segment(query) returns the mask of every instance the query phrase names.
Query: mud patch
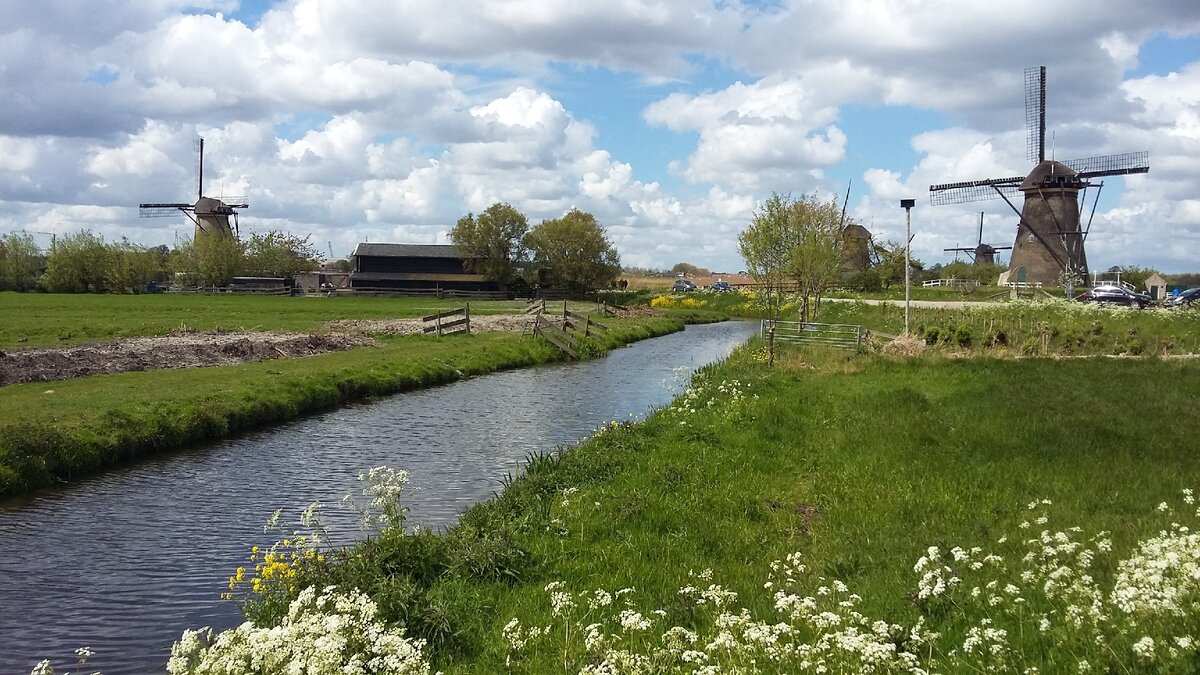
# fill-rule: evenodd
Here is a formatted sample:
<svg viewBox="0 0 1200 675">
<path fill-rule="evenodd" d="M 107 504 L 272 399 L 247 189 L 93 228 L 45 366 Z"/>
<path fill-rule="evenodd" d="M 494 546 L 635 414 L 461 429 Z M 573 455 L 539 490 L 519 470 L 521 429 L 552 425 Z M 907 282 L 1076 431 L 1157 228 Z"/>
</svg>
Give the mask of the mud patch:
<svg viewBox="0 0 1200 675">
<path fill-rule="evenodd" d="M 30 382 L 62 380 L 92 375 L 132 371 L 224 365 L 298 356 L 306 356 L 370 345 L 375 341 L 366 335 L 346 334 L 261 333 L 189 333 L 159 337 L 133 338 L 64 348 L 28 349 L 0 351 L 0 385 Z"/>
</svg>

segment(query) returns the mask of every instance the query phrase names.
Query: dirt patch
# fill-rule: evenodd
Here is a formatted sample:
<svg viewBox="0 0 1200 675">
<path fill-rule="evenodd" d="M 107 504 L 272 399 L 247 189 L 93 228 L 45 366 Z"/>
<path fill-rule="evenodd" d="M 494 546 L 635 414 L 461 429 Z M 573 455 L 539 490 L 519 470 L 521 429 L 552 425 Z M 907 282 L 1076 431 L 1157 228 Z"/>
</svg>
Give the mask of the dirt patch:
<svg viewBox="0 0 1200 675">
<path fill-rule="evenodd" d="M 888 355 L 904 357 L 911 357 L 920 356 L 926 349 L 926 344 L 924 340 L 920 338 L 912 336 L 900 336 L 883 345 L 881 349 L 881 353 Z"/>
<path fill-rule="evenodd" d="M 336 333 L 390 335 L 410 335 L 422 333 L 424 325 L 420 318 L 412 319 L 378 320 L 338 320 L 324 324 L 325 329 Z M 530 330 L 534 316 L 525 314 L 511 315 L 471 315 L 471 332 L 520 332 Z"/>
<path fill-rule="evenodd" d="M 425 324 L 418 318 L 391 320 L 351 320 L 328 322 L 315 334 L 256 332 L 225 333 L 188 332 L 161 337 L 130 338 L 62 348 L 31 348 L 0 351 L 0 386 L 17 383 L 62 380 L 92 375 L 132 371 L 224 365 L 291 357 L 306 356 L 375 344 L 371 335 L 405 335 L 420 334 Z M 482 315 L 470 317 L 472 332 L 522 332 L 530 329 L 533 319 L 531 315 Z"/>
<path fill-rule="evenodd" d="M 0 351 L 0 385 L 28 382 L 61 380 L 92 375 L 131 371 L 223 365 L 297 356 L 305 356 L 369 345 L 375 342 L 367 336 L 351 334 L 306 334 L 261 332 L 257 333 L 189 333 L 159 337 L 132 338 L 64 348 L 30 349 Z"/>
</svg>

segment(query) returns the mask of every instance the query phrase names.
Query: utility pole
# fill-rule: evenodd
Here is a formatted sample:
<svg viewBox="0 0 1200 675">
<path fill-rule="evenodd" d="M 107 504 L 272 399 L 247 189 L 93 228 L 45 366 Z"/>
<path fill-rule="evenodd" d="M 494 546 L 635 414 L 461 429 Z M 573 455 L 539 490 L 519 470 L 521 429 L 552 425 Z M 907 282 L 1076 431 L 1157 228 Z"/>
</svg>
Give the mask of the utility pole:
<svg viewBox="0 0 1200 675">
<path fill-rule="evenodd" d="M 911 209 L 915 204 L 915 199 L 900 199 L 900 206 L 905 209 L 906 213 L 905 248 L 905 301 L 904 324 L 904 332 L 905 336 L 909 336 L 910 324 L 910 298 L 911 292 L 910 269 L 911 221 Z"/>
</svg>

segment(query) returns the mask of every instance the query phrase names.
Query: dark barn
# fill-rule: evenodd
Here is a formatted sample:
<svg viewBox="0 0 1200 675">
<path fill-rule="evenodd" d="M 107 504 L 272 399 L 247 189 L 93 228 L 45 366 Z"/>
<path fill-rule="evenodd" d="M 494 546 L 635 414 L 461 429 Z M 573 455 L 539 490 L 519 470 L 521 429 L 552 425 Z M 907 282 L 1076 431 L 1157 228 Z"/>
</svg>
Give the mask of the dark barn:
<svg viewBox="0 0 1200 675">
<path fill-rule="evenodd" d="M 424 292 L 435 291 L 499 291 L 499 286 L 482 275 L 468 272 L 465 267 L 464 260 L 454 245 L 395 244 L 383 243 L 359 243 L 352 255 L 353 271 L 350 277 L 350 288 L 359 290 L 412 291 Z"/>
</svg>

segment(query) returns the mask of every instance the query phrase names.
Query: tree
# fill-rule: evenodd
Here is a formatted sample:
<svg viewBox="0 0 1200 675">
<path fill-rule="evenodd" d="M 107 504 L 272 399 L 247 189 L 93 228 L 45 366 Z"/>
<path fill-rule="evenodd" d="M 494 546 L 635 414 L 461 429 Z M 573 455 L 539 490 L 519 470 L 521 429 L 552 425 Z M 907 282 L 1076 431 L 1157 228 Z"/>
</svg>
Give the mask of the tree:
<svg viewBox="0 0 1200 675">
<path fill-rule="evenodd" d="M 787 285 L 793 283 L 800 296 L 800 319 L 805 322 L 818 309 L 821 297 L 826 290 L 840 279 L 842 246 L 841 229 L 841 213 L 836 200 L 822 201 L 815 196 L 803 195 L 798 199 L 773 193 L 755 215 L 750 226 L 739 237 L 739 246 L 750 273 L 762 287 L 771 317 L 777 319 Z"/>
<path fill-rule="evenodd" d="M 689 277 L 705 276 L 709 274 L 709 270 L 684 262 L 680 262 L 673 266 L 670 271 L 672 275 L 681 275 Z"/>
<path fill-rule="evenodd" d="M 875 244 L 875 249 L 880 261 L 876 267 L 886 289 L 893 283 L 903 283 L 905 274 L 904 269 L 905 248 L 903 243 L 888 240 L 884 244 Z M 910 257 L 910 274 L 924 270 L 924 264 L 918 259 Z"/>
<path fill-rule="evenodd" d="M 263 234 L 254 234 L 245 242 L 243 263 L 241 269 L 243 275 L 252 276 L 293 278 L 300 273 L 311 271 L 317 267 L 321 255 L 309 241 L 310 236 L 303 237 L 273 230 Z"/>
<path fill-rule="evenodd" d="M 111 293 L 142 293 L 149 282 L 157 277 L 162 268 L 161 253 L 158 248 L 148 249 L 142 246 L 130 243 L 126 238 L 120 243 L 108 245 L 109 253 L 106 260 L 105 285 Z"/>
<path fill-rule="evenodd" d="M 38 266 L 40 251 L 32 236 L 27 233 L 9 233 L 0 238 L 0 290 L 27 291 L 36 287 Z"/>
<path fill-rule="evenodd" d="M 544 221 L 532 229 L 525 237 L 525 244 L 532 253 L 535 265 L 544 271 L 545 278 L 552 287 L 569 289 L 581 292 L 608 287 L 621 271 L 619 255 L 592 214 L 573 209 L 561 218 Z"/>
<path fill-rule="evenodd" d="M 188 286 L 227 286 L 243 267 L 244 244 L 234 237 L 218 236 L 201 233 L 193 240 L 186 240 L 171 253 L 171 268 L 177 280 Z"/>
<path fill-rule="evenodd" d="M 525 238 L 529 230 L 527 219 L 522 213 L 507 203 L 498 202 L 489 207 L 477 217 L 470 213 L 459 219 L 449 234 L 450 239 L 463 255 L 466 267 L 471 271 L 481 274 L 498 283 L 503 290 L 518 276 L 518 265 L 526 261 L 528 256 Z"/>
<path fill-rule="evenodd" d="M 63 293 L 73 293 L 100 292 L 104 290 L 111 252 L 104 242 L 102 237 L 89 231 L 85 230 L 77 233 L 64 235 L 58 238 L 53 246 L 47 261 L 47 269 L 40 281 L 41 285 L 50 292 Z"/>
<path fill-rule="evenodd" d="M 779 194 L 772 194 L 755 214 L 749 227 L 739 234 L 739 249 L 746 263 L 747 271 L 759 286 L 759 297 L 765 306 L 769 319 L 778 320 L 790 279 L 791 253 L 795 245 L 794 234 L 789 225 L 788 202 Z"/>
</svg>

